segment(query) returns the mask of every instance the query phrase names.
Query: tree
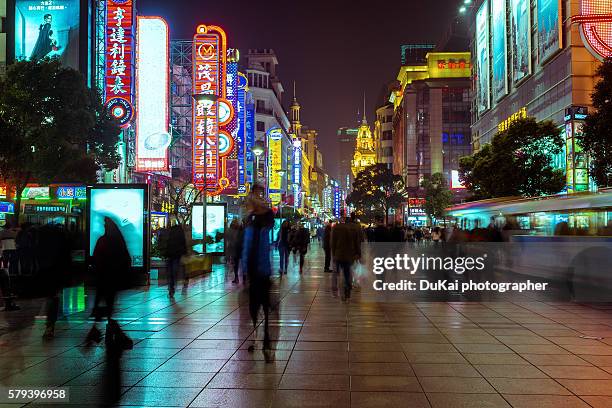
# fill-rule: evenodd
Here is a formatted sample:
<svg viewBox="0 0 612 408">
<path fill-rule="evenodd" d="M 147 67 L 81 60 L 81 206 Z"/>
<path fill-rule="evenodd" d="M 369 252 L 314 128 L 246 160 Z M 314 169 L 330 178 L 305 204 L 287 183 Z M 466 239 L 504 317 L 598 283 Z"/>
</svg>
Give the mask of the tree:
<svg viewBox="0 0 612 408">
<path fill-rule="evenodd" d="M 555 194 L 562 190 L 565 184 L 563 170 L 553 168 L 552 155 L 561 153 L 564 142 L 559 129 L 552 121 L 536 122 L 534 118 L 526 118 L 514 122 L 506 131 L 498 133 L 493 137 L 491 144 L 485 145 L 481 150 L 474 154 L 460 159 L 459 178 L 473 195 L 474 199 L 481 199 L 510 196 L 537 196 L 545 194 Z"/>
<path fill-rule="evenodd" d="M 190 182 L 192 181 L 180 182 L 169 181 L 169 197 L 172 207 L 172 214 L 179 225 L 186 226 L 190 222 L 194 203 L 195 204 L 201 202 L 201 196 L 202 190 L 194 188 L 196 187 Z"/>
<path fill-rule="evenodd" d="M 577 134 L 576 137 L 581 144 L 584 151 L 589 155 L 591 175 L 599 187 L 612 186 L 612 58 L 607 58 L 602 65 L 599 66 L 596 75 L 601 78 L 595 86 L 595 89 L 592 95 L 592 102 L 595 112 L 590 112 L 587 118 L 584 126 L 582 135 Z"/>
<path fill-rule="evenodd" d="M 353 189 L 346 199 L 347 204 L 354 206 L 362 217 L 366 220 L 370 221 L 382 212 L 385 216 L 385 223 L 387 222 L 389 210 L 397 207 L 406 199 L 405 186 L 402 177 L 394 174 L 385 164 L 377 164 L 367 167 L 359 173 L 358 173 L 353 183 Z"/>
<path fill-rule="evenodd" d="M 99 168 L 113 169 L 117 167 L 120 158 L 117 152 L 117 145 L 120 129 L 117 124 L 105 111 L 99 95 L 87 88 L 84 77 L 77 71 L 62 66 L 58 59 L 46 59 L 38 61 L 21 61 L 9 66 L 5 77 L 0 80 L 0 176 L 10 191 L 15 188 L 15 219 L 19 219 L 21 195 L 27 184 L 33 182 L 44 184 L 59 182 L 92 183 L 96 181 L 96 173 Z"/>
<path fill-rule="evenodd" d="M 445 210 L 448 207 L 452 204 L 453 195 L 450 189 L 448 187 L 443 173 L 435 173 L 428 177 L 427 177 L 422 181 L 421 186 L 425 191 L 425 211 L 430 220 L 430 223 L 433 223 L 433 218 L 437 219 L 444 218 Z"/>
</svg>

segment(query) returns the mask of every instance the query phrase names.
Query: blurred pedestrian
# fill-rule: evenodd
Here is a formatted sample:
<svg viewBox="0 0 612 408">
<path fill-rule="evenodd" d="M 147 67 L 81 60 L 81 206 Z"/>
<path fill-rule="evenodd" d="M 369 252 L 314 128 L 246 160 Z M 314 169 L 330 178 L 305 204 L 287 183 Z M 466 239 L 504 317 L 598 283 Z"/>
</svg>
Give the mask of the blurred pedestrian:
<svg viewBox="0 0 612 408">
<path fill-rule="evenodd" d="M 330 268 L 331 258 L 331 242 L 332 222 L 329 220 L 325 226 L 323 237 L 323 247 L 325 255 L 324 272 L 333 272 Z"/>
<path fill-rule="evenodd" d="M 239 272 L 242 248 L 243 236 L 242 227 L 238 218 L 234 218 L 230 224 L 225 235 L 225 242 L 226 246 L 225 251 L 226 255 L 229 259 L 232 265 L 234 276 L 233 284 L 239 284 Z"/>
<path fill-rule="evenodd" d="M 284 220 L 280 228 L 277 239 L 277 247 L 279 254 L 279 275 L 287 274 L 288 265 L 289 259 L 289 249 L 290 251 L 289 238 L 290 230 L 291 230 L 289 221 Z"/>
<path fill-rule="evenodd" d="M 249 279 L 249 310 L 255 331 L 257 331 L 257 321 L 260 307 L 264 312 L 264 350 L 270 349 L 269 325 L 271 263 L 270 258 L 270 232 L 274 224 L 274 214 L 263 198 L 264 189 L 261 185 L 255 184 L 246 202 L 248 214 L 244 232 L 244 240 L 242 257 L 243 263 L 246 267 Z M 255 346 L 251 346 L 248 351 L 253 351 Z"/>
<path fill-rule="evenodd" d="M 351 212 L 351 217 L 338 224 L 332 229 L 331 242 L 331 247 L 334 260 L 337 266 L 334 277 L 334 293 L 337 289 L 337 274 L 342 270 L 344 281 L 343 300 L 349 299 L 351 295 L 352 283 L 352 273 L 351 269 L 354 262 L 360 259 L 361 253 L 362 232 L 360 227 L 356 220 L 355 214 Z"/>
<path fill-rule="evenodd" d="M 66 232 L 58 225 L 48 224 L 39 228 L 38 233 L 38 238 L 36 251 L 38 260 L 37 282 L 43 290 L 46 298 L 46 328 L 42 338 L 46 339 L 50 339 L 54 337 L 55 325 L 58 317 L 59 309 L 59 294 L 68 283 L 68 279 L 71 265 L 71 250 Z"/>
<path fill-rule="evenodd" d="M 168 229 L 167 238 L 167 242 L 165 245 L 165 256 L 167 260 L 167 267 L 168 293 L 170 298 L 174 298 L 176 282 L 178 274 L 181 269 L 181 258 L 187 254 L 187 245 L 184 231 L 181 225 L 177 223 Z M 186 288 L 186 283 L 184 282 L 182 287 Z"/>
<path fill-rule="evenodd" d="M 92 259 L 96 275 L 96 294 L 94 304 L 94 312 L 95 322 L 86 339 L 88 344 L 92 342 L 100 343 L 102 337 L 101 333 L 97 327 L 97 323 L 106 317 L 107 321 L 105 341 L 109 345 L 113 345 L 125 349 L 133 348 L 133 342 L 121 329 L 116 321 L 112 319 L 113 310 L 116 296 L 119 289 L 127 284 L 130 279 L 131 259 L 125 240 L 119 228 L 111 218 L 105 216 L 104 221 L 105 233 L 99 238 L 95 245 Z M 100 307 L 103 300 L 106 307 Z"/>
<path fill-rule="evenodd" d="M 8 217 L 3 229 L 0 233 L 0 241 L 2 252 L 2 258 L 8 269 L 9 275 L 14 276 L 18 274 L 19 270 L 17 254 L 16 240 L 19 230 L 16 226 L 17 225 L 12 217 Z"/>
<path fill-rule="evenodd" d="M 438 243 L 442 241 L 442 234 L 441 230 L 437 225 L 433 230 L 431 234 L 431 238 L 434 243 Z"/>
<path fill-rule="evenodd" d="M 299 273 L 302 274 L 305 261 L 305 256 L 307 252 L 310 241 L 310 235 L 308 231 L 305 227 L 303 223 L 300 223 L 292 237 L 290 244 L 295 252 L 299 254 Z"/>
</svg>

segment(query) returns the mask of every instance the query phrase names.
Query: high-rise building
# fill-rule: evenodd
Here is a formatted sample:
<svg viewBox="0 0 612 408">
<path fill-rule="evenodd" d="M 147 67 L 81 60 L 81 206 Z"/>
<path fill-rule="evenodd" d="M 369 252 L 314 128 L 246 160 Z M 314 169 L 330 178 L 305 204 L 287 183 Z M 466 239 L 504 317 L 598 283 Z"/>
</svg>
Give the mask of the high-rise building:
<svg viewBox="0 0 612 408">
<path fill-rule="evenodd" d="M 374 135 L 376 154 L 376 162 L 379 163 L 386 164 L 389 169 L 393 169 L 393 104 L 389 103 L 376 109 L 376 120 L 374 126 Z"/>
<path fill-rule="evenodd" d="M 337 132 L 338 153 L 337 172 L 337 179 L 342 190 L 347 191 L 351 189 L 353 180 L 352 165 L 353 155 L 355 151 L 358 129 L 356 128 L 340 127 Z"/>
<path fill-rule="evenodd" d="M 6 56 L 7 40 L 7 36 L 6 32 L 7 28 L 6 16 L 7 18 L 6 0 L 0 0 L 0 77 L 4 74 L 6 68 L 7 54 Z"/>
</svg>

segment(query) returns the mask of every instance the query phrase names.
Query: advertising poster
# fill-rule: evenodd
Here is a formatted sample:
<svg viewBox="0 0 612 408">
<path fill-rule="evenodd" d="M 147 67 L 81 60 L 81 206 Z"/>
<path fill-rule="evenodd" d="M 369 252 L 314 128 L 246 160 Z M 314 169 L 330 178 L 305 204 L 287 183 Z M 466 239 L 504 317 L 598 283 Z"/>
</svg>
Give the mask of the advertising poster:
<svg viewBox="0 0 612 408">
<path fill-rule="evenodd" d="M 145 187 L 124 188 L 92 187 L 90 191 L 89 231 L 90 255 L 92 255 L 97 241 L 105 232 L 104 221 L 105 217 L 109 217 L 117 225 L 125 240 L 132 262 L 132 267 L 144 267 L 145 249 L 144 245 L 146 201 Z"/>
<path fill-rule="evenodd" d="M 489 36 L 489 24 L 488 20 L 489 16 L 488 3 L 486 0 L 477 12 L 476 19 L 477 31 L 476 29 L 477 77 L 478 113 L 484 112 L 490 108 L 489 57 L 489 46 L 488 42 Z"/>
<path fill-rule="evenodd" d="M 507 94 L 508 90 L 507 85 L 507 48 L 506 25 L 506 0 L 491 0 L 492 22 L 492 40 L 493 62 L 493 78 L 492 82 L 493 98 L 496 101 Z"/>
<path fill-rule="evenodd" d="M 531 29 L 530 6 L 529 0 L 511 0 L 510 5 L 511 5 L 510 26 L 512 54 L 513 55 L 512 72 L 513 83 L 518 83 L 531 73 Z"/>
<path fill-rule="evenodd" d="M 560 0 L 537 0 L 538 35 L 538 59 L 541 65 L 543 63 L 560 49 L 561 45 L 560 20 Z"/>
<path fill-rule="evenodd" d="M 206 253 L 221 254 L 225 252 L 224 237 L 226 221 L 226 204 L 207 203 L 206 210 Z M 192 240 L 202 240 L 203 222 L 203 208 L 201 204 L 195 204 L 192 210 Z M 202 249 L 201 243 L 193 247 L 195 251 L 201 253 Z"/>
<path fill-rule="evenodd" d="M 64 64 L 78 70 L 79 31 L 79 0 L 16 0 L 15 7 L 15 60 L 37 60 L 47 57 L 58 57 Z"/>
<path fill-rule="evenodd" d="M 282 169 L 282 130 L 279 128 L 274 128 L 268 131 L 268 171 L 269 187 L 270 191 L 279 191 L 282 187 L 282 177 L 278 171 Z"/>
</svg>

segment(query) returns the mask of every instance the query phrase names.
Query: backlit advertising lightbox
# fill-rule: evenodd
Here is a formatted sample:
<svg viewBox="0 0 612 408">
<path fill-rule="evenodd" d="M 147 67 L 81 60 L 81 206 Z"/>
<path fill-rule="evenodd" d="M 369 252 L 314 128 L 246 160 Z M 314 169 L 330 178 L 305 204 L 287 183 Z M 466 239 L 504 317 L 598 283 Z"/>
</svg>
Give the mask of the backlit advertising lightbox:
<svg viewBox="0 0 612 408">
<path fill-rule="evenodd" d="M 79 40 L 80 0 L 15 0 L 15 60 L 38 60 L 48 57 L 58 57 L 64 65 L 78 69 Z"/>
<path fill-rule="evenodd" d="M 560 4 L 560 0 L 537 0 L 538 35 L 538 59 L 541 65 L 559 50 L 561 46 L 561 33 L 560 29 L 561 23 Z"/>
<path fill-rule="evenodd" d="M 148 234 L 148 219 L 147 215 L 148 207 L 147 185 L 132 185 L 102 185 L 88 188 L 89 226 L 89 256 L 92 256 L 97 241 L 105 233 L 104 222 L 105 217 L 109 217 L 119 228 L 126 242 L 128 250 L 132 260 L 132 268 L 145 268 L 148 251 L 145 238 Z"/>
<path fill-rule="evenodd" d="M 514 83 L 518 83 L 531 73 L 531 29 L 530 6 L 529 0 L 510 0 L 511 10 L 510 19 L 510 32 L 511 38 L 510 45 L 512 48 L 512 76 Z"/>
<path fill-rule="evenodd" d="M 492 48 L 493 54 L 492 67 L 493 75 L 492 84 L 493 100 L 497 101 L 508 93 L 507 83 L 507 48 L 506 25 L 506 0 L 491 0 L 492 26 Z"/>
<path fill-rule="evenodd" d="M 224 240 L 227 212 L 227 207 L 225 203 L 207 203 L 206 210 L 206 253 L 217 254 L 223 254 L 225 250 L 225 244 Z M 201 204 L 194 204 L 192 211 L 192 240 L 202 241 L 203 221 L 203 208 Z M 196 252 L 201 253 L 202 248 L 202 244 L 198 244 L 193 247 Z"/>
<path fill-rule="evenodd" d="M 476 19 L 476 24 L 477 28 L 476 33 L 477 87 L 478 113 L 484 112 L 490 108 L 490 89 L 489 74 L 490 70 L 489 65 L 489 14 L 488 3 L 486 0 L 477 12 Z"/>
</svg>

